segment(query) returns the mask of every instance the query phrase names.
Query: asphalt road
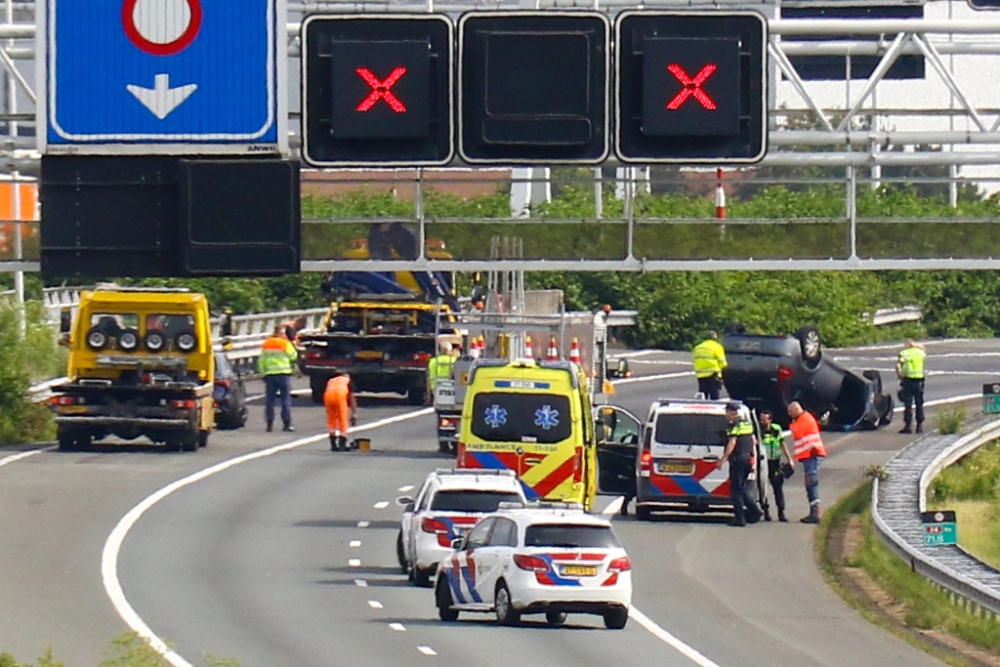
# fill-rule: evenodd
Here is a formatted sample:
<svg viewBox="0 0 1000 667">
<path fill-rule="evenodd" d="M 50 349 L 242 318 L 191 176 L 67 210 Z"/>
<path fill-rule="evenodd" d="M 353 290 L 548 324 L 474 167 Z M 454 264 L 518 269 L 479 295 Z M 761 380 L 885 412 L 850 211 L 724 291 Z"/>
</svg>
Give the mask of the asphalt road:
<svg viewBox="0 0 1000 667">
<path fill-rule="evenodd" d="M 244 430 L 214 433 L 207 449 L 196 454 L 166 453 L 141 445 L 116 445 L 85 453 L 4 449 L 0 455 L 0 650 L 33 661 L 48 645 L 68 667 L 95 667 L 112 637 L 129 629 L 118 610 L 131 608 L 139 621 L 177 649 L 177 664 L 196 664 L 206 655 L 238 658 L 245 667 L 410 663 L 423 659 L 442 665 L 596 665 L 652 661 L 669 666 L 932 665 L 936 661 L 863 620 L 828 589 L 813 564 L 811 527 L 793 522 L 807 510 L 799 475 L 790 480 L 790 522 L 734 529 L 704 517 L 643 523 L 616 517 L 616 529 L 634 561 L 636 610 L 624 632 L 604 631 L 598 617 L 571 616 L 569 626 L 557 630 L 529 622 L 524 628 L 496 628 L 486 616 L 465 615 L 457 625 L 437 623 L 431 591 L 411 587 L 395 565 L 394 546 L 400 510 L 392 501 L 420 483 L 427 472 L 450 462 L 436 453 L 433 418 L 389 398 L 368 399 L 360 412 L 362 423 L 393 421 L 370 430 L 373 452 L 330 453 L 325 437 L 322 411 L 301 398 L 295 407 L 296 434 L 264 433 L 259 406 Z M 982 383 L 1000 375 L 995 341 L 930 343 L 928 400 L 980 393 Z M 821 491 L 827 503 L 860 482 L 864 465 L 883 462 L 908 441 L 895 424 L 877 433 L 826 434 L 831 453 L 821 473 Z M 686 354 L 653 352 L 629 355 L 638 377 L 618 388 L 615 401 L 642 416 L 656 396 L 690 396 L 695 389 Z M 896 346 L 830 352 L 849 366 L 891 372 Z M 156 491 L 216 464 L 222 469 L 182 486 L 140 513 L 130 511 Z M 117 564 L 102 576 L 102 552 L 118 553 Z M 118 582 L 123 596 L 114 606 L 105 585 L 113 591 Z M 259 456 L 238 464 L 223 463 L 255 451 Z M 131 529 L 112 534 L 125 516 Z"/>
</svg>

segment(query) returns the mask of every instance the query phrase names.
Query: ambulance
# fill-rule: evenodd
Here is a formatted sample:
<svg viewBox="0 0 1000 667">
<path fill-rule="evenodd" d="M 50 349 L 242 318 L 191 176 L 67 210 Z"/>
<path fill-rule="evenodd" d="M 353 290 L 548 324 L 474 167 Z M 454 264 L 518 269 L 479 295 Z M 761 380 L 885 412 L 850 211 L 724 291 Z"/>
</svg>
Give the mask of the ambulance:
<svg viewBox="0 0 1000 667">
<path fill-rule="evenodd" d="M 590 511 L 599 489 L 598 450 L 593 408 L 586 375 L 579 365 L 569 361 L 482 359 L 474 362 L 469 372 L 469 384 L 463 407 L 460 436 L 457 448 L 457 467 L 469 469 L 509 469 L 515 472 L 528 499 L 577 503 Z M 601 408 L 616 410 L 613 405 Z"/>
</svg>

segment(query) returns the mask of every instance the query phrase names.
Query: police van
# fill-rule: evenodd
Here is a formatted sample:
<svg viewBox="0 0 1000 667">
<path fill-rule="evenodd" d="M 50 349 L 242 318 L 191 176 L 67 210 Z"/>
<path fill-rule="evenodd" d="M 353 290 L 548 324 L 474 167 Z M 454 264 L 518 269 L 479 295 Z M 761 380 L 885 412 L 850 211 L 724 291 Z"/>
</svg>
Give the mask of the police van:
<svg viewBox="0 0 1000 667">
<path fill-rule="evenodd" d="M 528 499 L 580 503 L 589 511 L 598 492 L 615 492 L 615 489 L 598 489 L 598 440 L 587 377 L 579 365 L 568 361 L 481 359 L 473 363 L 469 371 L 469 384 L 463 407 L 457 453 L 457 467 L 462 468 L 509 469 L 515 472 Z M 629 419 L 622 410 L 621 423 Z M 620 411 L 614 406 L 602 406 L 613 411 Z"/>
<path fill-rule="evenodd" d="M 733 508 L 730 496 L 728 466 L 717 467 L 727 444 L 725 408 L 728 402 L 697 399 L 660 398 L 651 405 L 643 432 L 643 439 L 637 460 L 636 517 L 641 520 L 649 520 L 655 511 L 710 512 L 731 512 Z M 767 477 L 767 460 L 764 454 L 760 427 L 754 412 L 741 403 L 739 416 L 752 424 L 758 441 L 753 457 L 749 481 L 751 491 L 767 514 L 765 486 Z"/>
</svg>

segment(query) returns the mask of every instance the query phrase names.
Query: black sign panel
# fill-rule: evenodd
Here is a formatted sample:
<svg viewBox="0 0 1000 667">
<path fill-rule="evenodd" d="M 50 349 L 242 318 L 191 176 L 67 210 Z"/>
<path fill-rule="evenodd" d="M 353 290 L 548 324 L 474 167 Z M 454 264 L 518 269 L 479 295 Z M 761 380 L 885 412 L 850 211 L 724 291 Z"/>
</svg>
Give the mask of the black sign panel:
<svg viewBox="0 0 1000 667">
<path fill-rule="evenodd" d="M 931 523 L 956 523 L 956 512 L 949 510 L 938 510 L 934 511 L 920 512 L 921 522 L 926 524 Z"/>
<path fill-rule="evenodd" d="M 610 25 L 607 18 L 599 13 L 546 11 L 542 12 L 474 12 L 463 15 L 459 23 L 460 45 L 459 68 L 459 153 L 470 164 L 553 164 L 557 163 L 598 164 L 609 154 L 608 117 L 608 78 Z"/>
<path fill-rule="evenodd" d="M 321 15 L 308 18 L 303 27 L 303 156 L 309 164 L 320 167 L 445 165 L 453 158 L 452 93 L 453 26 L 446 15 L 404 15 Z"/>
<path fill-rule="evenodd" d="M 415 41 L 366 42 L 356 41 L 335 41 L 331 44 L 333 112 L 330 134 L 335 138 L 425 138 L 430 136 L 430 89 L 428 85 L 431 53 L 429 40 Z"/>
<path fill-rule="evenodd" d="M 766 76 L 766 19 L 758 12 L 667 12 L 638 10 L 621 13 L 616 26 L 616 149 L 621 161 L 643 163 L 720 163 L 743 164 L 760 161 L 766 153 L 767 121 Z"/>
<path fill-rule="evenodd" d="M 995 10 L 1000 9 L 1000 0 L 967 0 L 970 7 L 976 10 Z"/>
<path fill-rule="evenodd" d="M 651 38 L 645 40 L 644 60 L 642 133 L 649 136 L 708 135 L 731 136 L 739 133 L 740 111 L 739 89 L 740 57 L 738 40 L 728 39 Z"/>
</svg>

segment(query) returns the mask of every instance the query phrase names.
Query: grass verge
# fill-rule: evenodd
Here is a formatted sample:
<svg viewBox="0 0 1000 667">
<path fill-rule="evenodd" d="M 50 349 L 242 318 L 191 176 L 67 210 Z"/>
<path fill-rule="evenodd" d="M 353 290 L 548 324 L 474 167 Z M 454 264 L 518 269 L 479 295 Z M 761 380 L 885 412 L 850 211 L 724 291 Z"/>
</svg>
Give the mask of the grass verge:
<svg viewBox="0 0 1000 667">
<path fill-rule="evenodd" d="M 946 595 L 935 588 L 922 576 L 911 571 L 908 565 L 887 547 L 874 531 L 870 510 L 871 483 L 867 482 L 839 502 L 826 513 L 816 535 L 816 548 L 821 570 L 833 589 L 865 618 L 945 662 L 957 666 L 982 665 L 1000 665 L 1000 623 L 976 617 L 953 605 Z"/>
</svg>

